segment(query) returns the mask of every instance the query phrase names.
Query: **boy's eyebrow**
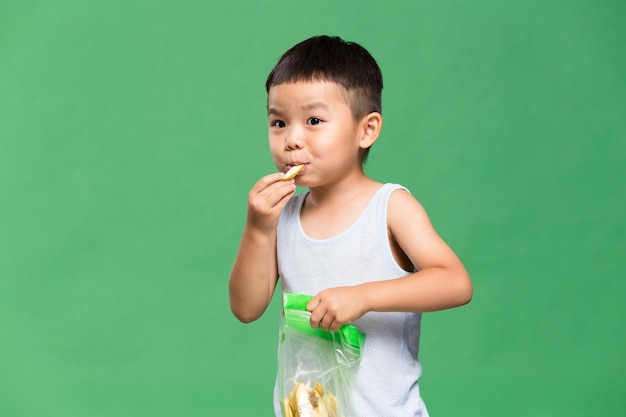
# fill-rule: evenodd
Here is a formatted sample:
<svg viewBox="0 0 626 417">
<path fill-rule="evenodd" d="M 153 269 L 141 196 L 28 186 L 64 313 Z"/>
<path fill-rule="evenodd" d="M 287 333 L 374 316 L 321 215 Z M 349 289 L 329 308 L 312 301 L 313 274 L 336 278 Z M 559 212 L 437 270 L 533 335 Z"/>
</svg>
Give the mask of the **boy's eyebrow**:
<svg viewBox="0 0 626 417">
<path fill-rule="evenodd" d="M 321 102 L 313 102 L 302 106 L 303 109 L 306 110 L 312 110 L 319 109 L 328 110 L 329 108 L 325 103 Z"/>
<path fill-rule="evenodd" d="M 268 115 L 274 115 L 281 116 L 282 114 L 279 110 L 273 107 L 268 107 L 267 111 Z"/>
<path fill-rule="evenodd" d="M 322 102 L 313 102 L 302 105 L 301 107 L 303 110 L 308 111 L 319 109 L 324 110 L 329 110 L 329 109 L 328 105 Z M 268 115 L 274 115 L 281 116 L 282 112 L 278 109 L 274 107 L 268 107 L 267 111 Z"/>
</svg>

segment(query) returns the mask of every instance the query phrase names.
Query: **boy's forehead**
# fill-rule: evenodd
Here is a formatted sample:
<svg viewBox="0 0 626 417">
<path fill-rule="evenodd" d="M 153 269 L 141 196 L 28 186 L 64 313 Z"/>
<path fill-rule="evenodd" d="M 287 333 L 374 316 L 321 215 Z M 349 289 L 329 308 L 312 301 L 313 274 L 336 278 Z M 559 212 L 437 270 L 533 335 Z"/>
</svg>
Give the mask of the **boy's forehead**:
<svg viewBox="0 0 626 417">
<path fill-rule="evenodd" d="M 291 83 L 286 83 L 275 85 L 270 87 L 268 93 L 268 108 L 273 105 L 288 104 L 296 104 L 300 106 L 317 106 L 334 101 L 339 100 L 345 103 L 345 94 L 343 86 L 331 81 L 298 81 Z"/>
</svg>

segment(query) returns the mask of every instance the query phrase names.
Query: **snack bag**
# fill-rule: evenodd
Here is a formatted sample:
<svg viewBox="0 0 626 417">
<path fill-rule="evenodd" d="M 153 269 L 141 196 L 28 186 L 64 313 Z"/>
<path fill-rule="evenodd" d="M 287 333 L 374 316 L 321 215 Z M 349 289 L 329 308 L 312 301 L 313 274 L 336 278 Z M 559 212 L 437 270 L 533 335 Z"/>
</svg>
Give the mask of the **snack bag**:
<svg viewBox="0 0 626 417">
<path fill-rule="evenodd" d="M 334 332 L 311 328 L 309 320 L 311 315 L 305 308 L 312 296 L 286 293 L 283 296 L 283 310 L 279 357 L 279 387 L 283 417 L 355 417 L 350 388 L 350 378 L 358 368 L 361 350 L 365 336 L 355 326 L 345 325 L 339 330 Z"/>
</svg>

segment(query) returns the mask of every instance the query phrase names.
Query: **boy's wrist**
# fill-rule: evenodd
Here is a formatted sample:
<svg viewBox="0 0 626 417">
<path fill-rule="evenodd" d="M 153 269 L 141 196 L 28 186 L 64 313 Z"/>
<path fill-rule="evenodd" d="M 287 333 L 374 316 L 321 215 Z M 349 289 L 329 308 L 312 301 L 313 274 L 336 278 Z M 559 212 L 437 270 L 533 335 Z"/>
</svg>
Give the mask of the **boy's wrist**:
<svg viewBox="0 0 626 417">
<path fill-rule="evenodd" d="M 361 315 L 371 311 L 375 311 L 375 298 L 374 300 L 375 295 L 371 283 L 364 283 L 356 286 L 358 293 L 357 298 L 360 304 Z"/>
<path fill-rule="evenodd" d="M 255 240 L 264 241 L 272 237 L 275 232 L 275 229 L 266 229 L 256 226 L 248 224 L 244 228 L 243 237 L 248 239 Z"/>
</svg>

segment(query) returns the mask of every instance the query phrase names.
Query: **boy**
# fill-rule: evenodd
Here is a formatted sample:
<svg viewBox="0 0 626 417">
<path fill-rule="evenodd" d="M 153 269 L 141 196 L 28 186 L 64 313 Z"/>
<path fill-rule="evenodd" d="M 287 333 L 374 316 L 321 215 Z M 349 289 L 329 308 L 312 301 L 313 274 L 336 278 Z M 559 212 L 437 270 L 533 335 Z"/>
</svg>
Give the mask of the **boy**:
<svg viewBox="0 0 626 417">
<path fill-rule="evenodd" d="M 294 46 L 281 57 L 266 81 L 270 153 L 279 172 L 263 176 L 249 192 L 247 220 L 229 281 L 231 310 L 241 322 L 250 322 L 259 318 L 269 305 L 280 276 L 284 292 L 315 295 L 308 305 L 311 327 L 333 331 L 350 322 L 366 336 L 359 369 L 353 381 L 353 398 L 359 417 L 428 416 L 417 382 L 422 369 L 417 358 L 421 313 L 451 308 L 468 303 L 472 296 L 472 286 L 466 270 L 455 254 L 435 231 L 423 207 L 404 187 L 394 184 L 383 184 L 365 176 L 363 164 L 382 127 L 381 105 L 382 75 L 373 57 L 360 45 L 336 37 L 321 36 L 308 39 Z M 295 179 L 281 181 L 287 169 L 303 164 L 304 168 Z M 308 188 L 308 192 L 295 195 L 296 185 Z M 276 415 L 280 415 L 279 399 L 275 398 Z"/>
</svg>

